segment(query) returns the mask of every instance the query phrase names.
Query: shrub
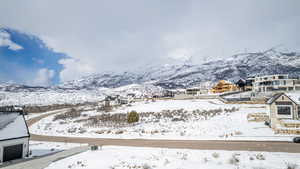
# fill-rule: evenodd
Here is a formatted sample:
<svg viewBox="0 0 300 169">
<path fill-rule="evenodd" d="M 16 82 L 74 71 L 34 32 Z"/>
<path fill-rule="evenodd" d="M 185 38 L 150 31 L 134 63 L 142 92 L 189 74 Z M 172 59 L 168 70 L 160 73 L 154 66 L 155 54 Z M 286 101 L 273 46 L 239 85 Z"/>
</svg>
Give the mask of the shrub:
<svg viewBox="0 0 300 169">
<path fill-rule="evenodd" d="M 297 169 L 298 167 L 298 165 L 296 164 L 290 163 L 286 163 L 287 167 L 285 168 L 290 169 Z"/>
<path fill-rule="evenodd" d="M 211 155 L 215 158 L 219 158 L 220 154 L 219 156 L 219 153 L 215 152 Z"/>
<path fill-rule="evenodd" d="M 256 159 L 259 160 L 265 160 L 265 158 L 263 154 L 256 154 Z"/>
<path fill-rule="evenodd" d="M 235 165 L 239 165 L 238 164 L 240 161 L 238 157 L 237 158 L 238 154 L 233 154 L 231 158 L 229 160 L 229 164 Z"/>
<path fill-rule="evenodd" d="M 128 123 L 134 123 L 139 121 L 139 114 L 135 111 L 130 111 L 132 112 L 128 113 L 127 120 Z"/>
<path fill-rule="evenodd" d="M 73 108 L 68 111 L 64 113 L 55 115 L 53 121 L 59 120 L 63 120 L 76 118 L 81 116 L 81 112 Z"/>
<path fill-rule="evenodd" d="M 151 166 L 147 164 L 143 164 L 142 169 L 151 169 L 152 167 Z"/>
</svg>

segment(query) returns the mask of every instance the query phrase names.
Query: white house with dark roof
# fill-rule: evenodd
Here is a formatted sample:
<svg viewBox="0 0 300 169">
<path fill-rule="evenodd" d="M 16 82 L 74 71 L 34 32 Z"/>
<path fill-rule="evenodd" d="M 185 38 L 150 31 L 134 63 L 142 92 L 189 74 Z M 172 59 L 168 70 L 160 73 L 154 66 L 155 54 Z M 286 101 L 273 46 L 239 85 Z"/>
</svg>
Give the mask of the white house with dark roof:
<svg viewBox="0 0 300 169">
<path fill-rule="evenodd" d="M 0 113 L 0 164 L 4 162 L 13 160 L 23 158 L 29 155 L 29 136 L 30 138 L 29 132 L 24 116 L 22 112 L 15 112 L 11 111 L 11 112 L 1 110 Z"/>
<path fill-rule="evenodd" d="M 300 122 L 300 109 L 299 105 L 296 101 L 286 94 L 284 93 L 278 93 L 274 95 L 267 101 L 268 109 L 269 121 L 272 128 L 282 128 L 291 126 L 291 125 L 296 127 Z"/>
</svg>

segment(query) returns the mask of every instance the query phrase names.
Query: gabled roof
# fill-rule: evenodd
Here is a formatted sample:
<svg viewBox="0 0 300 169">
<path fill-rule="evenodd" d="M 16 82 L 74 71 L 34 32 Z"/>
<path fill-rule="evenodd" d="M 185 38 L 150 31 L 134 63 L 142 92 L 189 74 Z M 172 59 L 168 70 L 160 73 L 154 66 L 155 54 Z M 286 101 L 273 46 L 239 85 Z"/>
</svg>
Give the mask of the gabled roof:
<svg viewBox="0 0 300 169">
<path fill-rule="evenodd" d="M 290 99 L 290 100 L 296 104 L 298 103 L 296 102 L 287 95 L 284 93 L 276 93 L 278 94 L 274 94 L 267 102 L 267 104 L 271 104 L 275 102 L 277 99 L 283 95 Z"/>
<path fill-rule="evenodd" d="M 0 112 L 0 141 L 12 139 L 16 138 L 29 137 L 29 133 L 28 129 L 24 116 L 18 112 Z"/>
</svg>

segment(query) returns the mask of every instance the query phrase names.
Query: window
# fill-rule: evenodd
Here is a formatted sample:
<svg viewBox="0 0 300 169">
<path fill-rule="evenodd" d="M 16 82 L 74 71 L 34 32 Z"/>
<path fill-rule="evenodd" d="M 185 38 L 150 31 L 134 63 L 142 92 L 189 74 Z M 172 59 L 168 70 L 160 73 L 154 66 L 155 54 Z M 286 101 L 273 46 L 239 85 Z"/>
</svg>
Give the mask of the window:
<svg viewBox="0 0 300 169">
<path fill-rule="evenodd" d="M 280 115 L 291 115 L 291 107 L 289 106 L 277 106 L 277 114 Z"/>
</svg>

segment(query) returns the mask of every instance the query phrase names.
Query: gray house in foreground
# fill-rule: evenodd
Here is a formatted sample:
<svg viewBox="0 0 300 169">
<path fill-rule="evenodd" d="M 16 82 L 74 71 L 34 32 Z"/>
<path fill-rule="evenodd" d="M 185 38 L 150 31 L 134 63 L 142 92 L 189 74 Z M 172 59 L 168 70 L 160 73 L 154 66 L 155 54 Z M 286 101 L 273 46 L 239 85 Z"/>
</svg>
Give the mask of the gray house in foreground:
<svg viewBox="0 0 300 169">
<path fill-rule="evenodd" d="M 29 155 L 29 136 L 30 138 L 29 132 L 23 113 L 21 112 L 5 111 L 1 110 L 0 113 L 0 164 L 4 162 L 13 160 L 23 158 Z"/>
<path fill-rule="evenodd" d="M 281 125 L 282 126 L 286 126 L 285 124 L 296 124 L 300 123 L 300 107 L 298 103 L 294 100 L 284 93 L 278 93 L 274 95 L 267 101 L 268 109 L 269 121 L 272 128 L 276 128 Z"/>
</svg>

